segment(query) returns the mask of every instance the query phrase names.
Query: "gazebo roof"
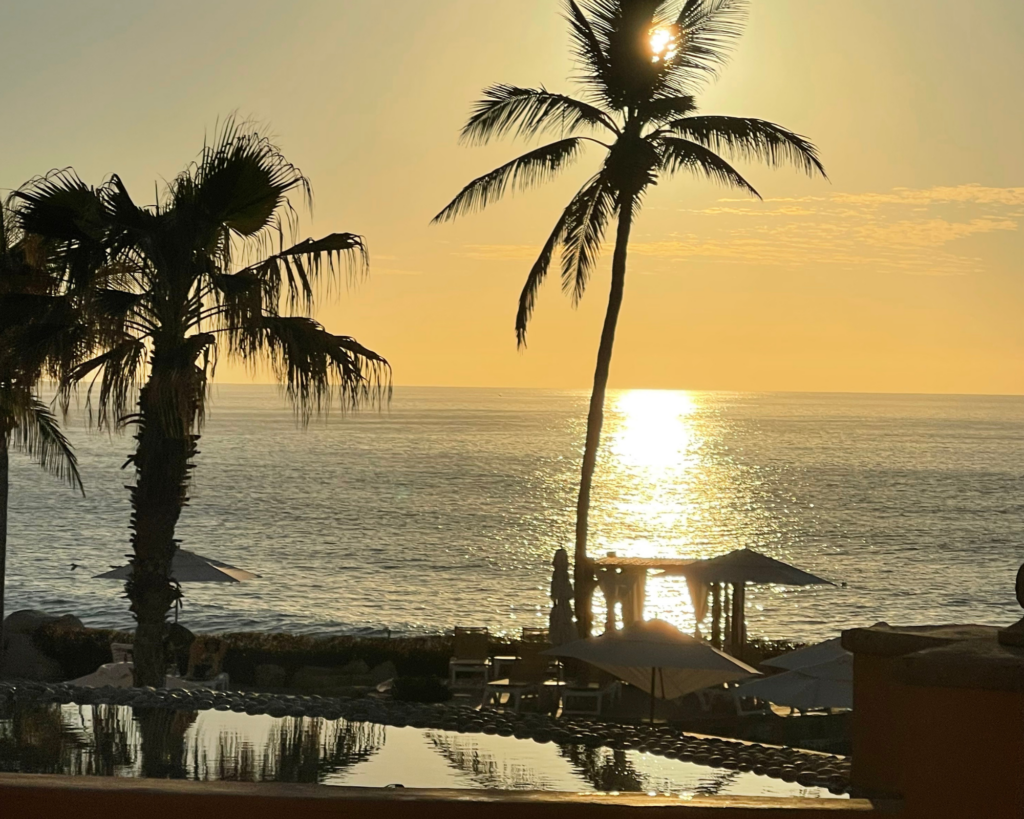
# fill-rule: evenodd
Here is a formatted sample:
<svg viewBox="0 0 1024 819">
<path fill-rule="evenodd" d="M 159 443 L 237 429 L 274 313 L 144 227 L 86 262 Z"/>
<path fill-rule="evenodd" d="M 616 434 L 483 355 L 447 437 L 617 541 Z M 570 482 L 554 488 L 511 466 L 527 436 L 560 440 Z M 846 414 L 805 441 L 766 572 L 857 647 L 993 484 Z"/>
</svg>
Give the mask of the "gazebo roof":
<svg viewBox="0 0 1024 819">
<path fill-rule="evenodd" d="M 686 568 L 700 562 L 693 559 L 663 558 L 640 558 L 622 557 L 610 555 L 604 558 L 600 558 L 592 561 L 597 568 L 610 569 L 636 569 L 655 570 L 671 574 L 685 574 Z"/>
<path fill-rule="evenodd" d="M 671 575 L 679 575 L 709 583 L 741 583 L 791 586 L 834 585 L 829 581 L 749 549 L 742 549 L 712 559 L 702 560 L 674 558 L 637 558 L 611 555 L 592 561 L 597 569 L 635 569 L 656 571 Z"/>
<path fill-rule="evenodd" d="M 749 549 L 742 549 L 719 557 L 697 562 L 688 567 L 687 575 L 708 583 L 725 583 L 797 586 L 822 585 L 836 585 L 829 581 Z"/>
</svg>

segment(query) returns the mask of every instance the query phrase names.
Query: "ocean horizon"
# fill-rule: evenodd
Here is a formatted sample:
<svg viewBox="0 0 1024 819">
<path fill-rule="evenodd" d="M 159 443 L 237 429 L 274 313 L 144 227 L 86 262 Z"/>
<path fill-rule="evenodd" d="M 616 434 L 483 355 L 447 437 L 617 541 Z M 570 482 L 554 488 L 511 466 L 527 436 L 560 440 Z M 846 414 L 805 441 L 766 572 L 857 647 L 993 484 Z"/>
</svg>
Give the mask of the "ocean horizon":
<svg viewBox="0 0 1024 819">
<path fill-rule="evenodd" d="M 461 625 L 484 625 L 501 634 L 546 622 L 551 558 L 558 547 L 572 548 L 576 493 L 588 397 L 587 390 L 399 387 L 382 412 L 332 413 L 302 429 L 277 386 L 215 385 L 190 499 L 177 530 L 183 547 L 260 574 L 261 579 L 237 585 L 187 585 L 179 621 L 197 632 L 256 630 L 312 634 L 437 633 Z M 611 392 L 591 514 L 591 555 L 702 558 L 749 546 L 829 579 L 836 587 L 753 590 L 747 597 L 750 636 L 802 640 L 824 639 L 852 626 L 960 621 L 1005 624 L 1014 620 L 1013 577 L 1024 556 L 1024 397 L 837 393 L 757 393 L 626 390 Z M 121 584 L 91 577 L 126 561 L 131 471 L 120 470 L 132 447 L 131 437 L 88 431 L 84 407 L 77 407 L 66 424 L 78 452 L 87 496 L 76 496 L 21 457 L 12 457 L 7 610 L 29 608 L 76 615 L 90 626 L 133 627 Z M 654 579 L 645 612 L 693 631 L 693 609 L 682 579 Z"/>
</svg>

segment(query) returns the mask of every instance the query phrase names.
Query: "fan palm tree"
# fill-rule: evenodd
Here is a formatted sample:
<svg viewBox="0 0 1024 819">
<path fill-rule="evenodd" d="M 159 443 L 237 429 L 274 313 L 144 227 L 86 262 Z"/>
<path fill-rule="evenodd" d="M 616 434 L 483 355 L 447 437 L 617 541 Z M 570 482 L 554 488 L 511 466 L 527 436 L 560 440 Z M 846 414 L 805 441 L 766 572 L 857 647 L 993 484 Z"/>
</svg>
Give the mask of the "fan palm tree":
<svg viewBox="0 0 1024 819">
<path fill-rule="evenodd" d="M 10 202 L 0 204 L 0 626 L 4 620 L 9 484 L 9 457 L 11 451 L 23 453 L 39 463 L 44 470 L 84 492 L 73 449 L 64 435 L 54 414 L 38 397 L 35 391 L 47 359 L 55 349 L 42 342 L 54 340 L 53 304 L 56 300 L 50 292 L 53 282 L 47 266 L 46 247 L 34 237 L 23 235 L 17 228 Z M 0 664 L 4 649 L 0 643 Z"/>
<path fill-rule="evenodd" d="M 808 140 L 773 123 L 757 119 L 699 115 L 694 94 L 723 67 L 732 44 L 741 35 L 747 4 L 741 0 L 606 0 L 565 0 L 564 5 L 583 94 L 579 97 L 503 84 L 487 87 L 462 131 L 462 140 L 474 144 L 509 135 L 528 139 L 551 133 L 558 139 L 531 151 L 468 184 L 434 220 L 448 221 L 486 207 L 512 189 L 524 190 L 551 179 L 580 158 L 585 149 L 594 145 L 604 153 L 600 167 L 565 207 L 528 276 L 520 298 L 516 326 L 518 344 L 525 347 L 528 324 L 555 254 L 560 251 L 562 287 L 575 303 L 583 296 L 610 226 L 615 228 L 611 289 L 599 349 L 589 413 L 577 509 L 574 570 L 577 620 L 582 637 L 591 630 L 590 600 L 595 583 L 587 555 L 588 517 L 592 482 L 601 435 L 605 397 L 617 324 L 623 299 L 630 235 L 647 191 L 660 181 L 683 171 L 758 197 L 756 189 L 721 155 L 762 161 L 773 167 L 790 162 L 809 174 L 825 174 L 816 149 Z"/>
<path fill-rule="evenodd" d="M 137 685 L 160 685 L 165 671 L 162 642 L 167 614 L 182 596 L 169 571 L 178 544 L 174 530 L 184 507 L 206 405 L 208 379 L 219 354 L 253 365 L 268 361 L 304 421 L 339 398 L 349 408 L 385 399 L 390 389 L 390 368 L 385 359 L 347 336 L 333 334 L 311 318 L 318 292 L 333 281 L 364 272 L 368 257 L 362 237 L 347 232 L 291 244 L 284 239 L 297 231 L 297 219 L 289 197 L 300 194 L 311 205 L 309 180 L 252 126 L 229 119 L 186 170 L 167 185 L 157 205 L 137 206 L 119 176 L 94 189 L 68 169 L 38 180 L 19 192 L 21 228 L 58 246 L 66 291 L 90 317 L 95 355 L 62 373 L 64 395 L 88 378 L 91 410 L 100 426 L 134 426 L 136 447 L 128 462 L 135 468 L 135 483 L 130 487 L 133 570 L 125 589 L 137 622 L 134 657 Z"/>
</svg>

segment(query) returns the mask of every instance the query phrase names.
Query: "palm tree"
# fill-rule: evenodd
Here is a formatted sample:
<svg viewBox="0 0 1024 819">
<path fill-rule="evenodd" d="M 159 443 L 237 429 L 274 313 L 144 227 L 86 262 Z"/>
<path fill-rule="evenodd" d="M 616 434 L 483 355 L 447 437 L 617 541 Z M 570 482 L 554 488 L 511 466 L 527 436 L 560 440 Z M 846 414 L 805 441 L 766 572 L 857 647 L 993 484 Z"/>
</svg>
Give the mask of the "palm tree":
<svg viewBox="0 0 1024 819">
<path fill-rule="evenodd" d="M 331 333 L 311 318 L 318 292 L 333 282 L 365 271 L 367 255 L 363 238 L 347 232 L 287 245 L 285 238 L 297 232 L 297 218 L 289 198 L 298 193 L 311 206 L 311 189 L 307 178 L 252 126 L 231 119 L 206 144 L 196 161 L 166 186 L 158 204 L 140 208 L 117 175 L 98 188 L 88 186 L 71 170 L 56 172 L 20 190 L 20 223 L 26 232 L 44 237 L 58 246 L 66 291 L 91 318 L 95 356 L 63 372 L 63 396 L 84 380 L 90 379 L 90 403 L 99 426 L 134 426 L 136 446 L 129 460 L 136 473 L 131 489 L 133 570 L 125 589 L 137 622 L 134 657 L 137 685 L 160 685 L 165 671 L 162 640 L 168 611 L 180 601 L 181 594 L 169 571 L 178 544 L 174 530 L 185 504 L 206 405 L 208 380 L 219 354 L 250 364 L 268 361 L 304 421 L 339 398 L 349 408 L 386 399 L 390 389 L 389 363 L 351 338 Z"/>
<path fill-rule="evenodd" d="M 582 637 L 591 634 L 590 599 L 596 582 L 587 555 L 588 517 L 592 482 L 602 430 L 604 405 L 615 334 L 623 298 L 630 233 L 649 187 L 682 170 L 758 197 L 759 193 L 721 154 L 762 161 L 773 167 L 789 162 L 810 174 L 825 174 L 816 149 L 808 140 L 777 125 L 759 119 L 698 115 L 694 94 L 723 67 L 732 44 L 741 34 L 747 6 L 746 0 L 685 0 L 682 5 L 666 0 L 565 0 L 564 5 L 583 93 L 579 99 L 541 89 L 498 84 L 486 89 L 462 131 L 463 141 L 480 144 L 505 135 L 530 139 L 545 134 L 558 135 L 556 141 L 535 149 L 471 182 L 434 220 L 441 223 L 480 210 L 512 189 L 525 190 L 548 180 L 577 160 L 588 145 L 603 148 L 603 164 L 566 206 L 528 276 L 520 298 L 516 326 L 518 345 L 524 348 L 528 323 L 556 252 L 561 251 L 562 288 L 576 303 L 583 296 L 610 224 L 615 223 L 611 289 L 599 350 L 588 419 L 577 510 L 574 570 L 577 620 Z"/>
<path fill-rule="evenodd" d="M 54 304 L 57 300 L 50 292 L 53 282 L 47 266 L 46 247 L 34 237 L 24 235 L 17 229 L 10 201 L 0 205 L 0 633 L 4 617 L 9 487 L 9 457 L 12 450 L 28 455 L 48 472 L 84 492 L 75 455 L 50 408 L 39 400 L 35 391 L 47 359 L 55 353 L 55 337 Z M 0 641 L 0 665 L 3 659 L 3 645 Z"/>
</svg>

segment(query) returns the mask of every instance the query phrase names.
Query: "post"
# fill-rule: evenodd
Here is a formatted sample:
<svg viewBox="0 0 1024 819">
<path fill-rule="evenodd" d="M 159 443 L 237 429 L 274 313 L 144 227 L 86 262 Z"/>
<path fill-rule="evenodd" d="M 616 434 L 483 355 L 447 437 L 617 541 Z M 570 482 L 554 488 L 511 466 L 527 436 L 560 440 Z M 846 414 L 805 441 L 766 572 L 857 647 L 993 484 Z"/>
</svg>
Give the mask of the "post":
<svg viewBox="0 0 1024 819">
<path fill-rule="evenodd" d="M 723 583 L 723 609 L 725 614 L 723 636 L 724 650 L 731 651 L 732 631 L 732 610 L 730 588 L 729 584 Z"/>
<path fill-rule="evenodd" d="M 655 717 L 655 701 L 656 679 L 656 669 L 652 666 L 651 673 L 651 682 L 650 705 L 650 722 L 653 727 Z"/>
<path fill-rule="evenodd" d="M 722 606 L 722 595 L 721 584 L 716 582 L 712 584 L 712 645 L 718 649 L 722 649 L 722 632 L 721 628 Z"/>
<path fill-rule="evenodd" d="M 735 585 L 734 598 L 734 629 L 736 634 L 735 645 L 738 651 L 741 651 L 746 642 L 745 603 L 745 583 L 741 583 Z"/>
</svg>

